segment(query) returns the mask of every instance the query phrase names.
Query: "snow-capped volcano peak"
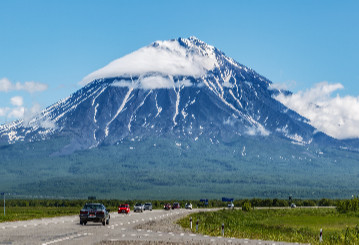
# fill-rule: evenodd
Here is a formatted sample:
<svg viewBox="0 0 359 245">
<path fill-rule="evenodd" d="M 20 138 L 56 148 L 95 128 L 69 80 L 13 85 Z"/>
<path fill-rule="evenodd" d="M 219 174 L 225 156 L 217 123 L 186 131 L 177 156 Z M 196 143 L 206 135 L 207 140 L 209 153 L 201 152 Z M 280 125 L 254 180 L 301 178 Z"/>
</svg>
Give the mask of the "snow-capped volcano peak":
<svg viewBox="0 0 359 245">
<path fill-rule="evenodd" d="M 122 77 L 141 76 L 149 74 L 159 74 L 173 76 L 177 75 L 199 77 L 203 75 L 208 71 L 213 69 L 218 65 L 216 57 L 215 48 L 194 37 L 191 37 L 187 39 L 182 38 L 165 41 L 157 41 L 123 57 L 113 61 L 104 67 L 90 74 L 84 78 L 82 83 L 86 84 L 94 80 L 103 78 Z"/>
<path fill-rule="evenodd" d="M 87 85 L 67 98 L 49 107 L 26 124 L 22 119 L 15 124 L 0 126 L 0 142 L 35 141 L 60 136 L 70 137 L 73 141 L 68 148 L 72 150 L 89 148 L 104 144 L 114 144 L 124 139 L 148 137 L 178 137 L 196 141 L 202 137 L 206 137 L 212 141 L 227 140 L 245 135 L 284 137 L 295 143 L 308 145 L 314 137 L 314 128 L 307 124 L 305 118 L 288 109 L 272 97 L 276 90 L 269 89 L 271 82 L 251 69 L 238 63 L 213 46 L 209 45 L 195 37 L 190 37 L 163 41 L 157 41 L 112 62 L 106 66 L 86 76 L 83 81 Z"/>
</svg>

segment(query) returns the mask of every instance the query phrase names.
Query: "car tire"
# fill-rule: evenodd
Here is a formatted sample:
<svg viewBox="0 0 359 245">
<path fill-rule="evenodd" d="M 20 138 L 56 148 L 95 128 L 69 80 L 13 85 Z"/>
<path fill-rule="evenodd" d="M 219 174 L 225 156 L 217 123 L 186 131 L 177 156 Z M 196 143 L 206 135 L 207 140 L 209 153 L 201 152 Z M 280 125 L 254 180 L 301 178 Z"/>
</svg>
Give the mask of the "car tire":
<svg viewBox="0 0 359 245">
<path fill-rule="evenodd" d="M 83 225 L 84 222 L 80 220 L 80 225 Z"/>
<path fill-rule="evenodd" d="M 106 220 L 102 221 L 102 225 L 105 226 L 106 225 L 106 221 L 104 221 Z"/>
<path fill-rule="evenodd" d="M 107 219 L 106 221 L 106 225 L 110 225 L 109 224 L 110 219 Z"/>
<path fill-rule="evenodd" d="M 84 225 L 88 224 L 87 223 L 87 221 L 83 222 Z"/>
</svg>

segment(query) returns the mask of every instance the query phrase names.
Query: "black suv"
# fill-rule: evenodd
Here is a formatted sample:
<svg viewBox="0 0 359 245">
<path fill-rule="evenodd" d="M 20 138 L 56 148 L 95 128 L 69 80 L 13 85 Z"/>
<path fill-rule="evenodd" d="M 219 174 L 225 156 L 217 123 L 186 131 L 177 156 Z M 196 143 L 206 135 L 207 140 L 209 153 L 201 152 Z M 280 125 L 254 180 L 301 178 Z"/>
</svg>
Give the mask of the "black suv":
<svg viewBox="0 0 359 245">
<path fill-rule="evenodd" d="M 86 203 L 80 212 L 80 224 L 85 226 L 88 221 L 97 222 L 102 222 L 103 225 L 109 224 L 110 216 L 109 212 L 111 211 L 102 204 L 100 203 Z"/>
</svg>

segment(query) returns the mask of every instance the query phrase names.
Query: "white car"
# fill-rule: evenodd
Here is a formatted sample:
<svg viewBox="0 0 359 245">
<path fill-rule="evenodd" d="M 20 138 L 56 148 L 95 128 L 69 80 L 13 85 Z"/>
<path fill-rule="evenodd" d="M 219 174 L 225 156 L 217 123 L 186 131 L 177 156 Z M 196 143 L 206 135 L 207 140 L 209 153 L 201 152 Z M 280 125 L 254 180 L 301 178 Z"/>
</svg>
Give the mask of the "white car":
<svg viewBox="0 0 359 245">
<path fill-rule="evenodd" d="M 228 206 L 229 209 L 234 209 L 234 204 L 233 203 L 229 203 Z"/>
<path fill-rule="evenodd" d="M 186 203 L 185 205 L 185 209 L 188 209 L 192 210 L 192 204 L 190 203 Z"/>
<path fill-rule="evenodd" d="M 134 212 L 143 212 L 144 210 L 144 205 L 140 203 L 136 203 L 134 207 Z"/>
</svg>

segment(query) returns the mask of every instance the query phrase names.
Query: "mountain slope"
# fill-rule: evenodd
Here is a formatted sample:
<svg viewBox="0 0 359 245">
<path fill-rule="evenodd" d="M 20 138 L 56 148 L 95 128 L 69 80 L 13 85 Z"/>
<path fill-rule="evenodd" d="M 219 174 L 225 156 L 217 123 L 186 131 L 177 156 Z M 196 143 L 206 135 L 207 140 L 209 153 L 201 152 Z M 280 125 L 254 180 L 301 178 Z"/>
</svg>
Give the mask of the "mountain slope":
<svg viewBox="0 0 359 245">
<path fill-rule="evenodd" d="M 105 198 L 161 198 L 219 198 L 224 195 L 236 197 L 287 197 L 290 193 L 297 197 L 309 198 L 330 197 L 342 198 L 354 193 L 359 182 L 358 144 L 356 140 L 339 141 L 328 136 L 309 125 L 307 120 L 273 98 L 278 94 L 291 92 L 271 89 L 271 82 L 254 71 L 238 63 L 219 50 L 195 38 L 189 38 L 155 42 L 115 61 L 84 78 L 84 87 L 68 97 L 49 107 L 28 121 L 20 120 L 0 127 L 0 186 L 21 195 L 76 198 L 94 195 Z"/>
<path fill-rule="evenodd" d="M 290 110 L 271 97 L 279 91 L 269 89 L 271 82 L 250 69 L 236 62 L 217 49 L 195 38 L 157 42 L 113 62 L 107 66 L 87 76 L 84 80 L 87 85 L 67 98 L 50 107 L 29 122 L 19 121 L 0 127 L 0 134 L 2 142 L 35 141 L 61 135 L 68 135 L 74 140 L 71 149 L 84 149 L 104 144 L 113 144 L 127 137 L 141 137 L 147 135 L 170 134 L 176 137 L 188 137 L 195 140 L 204 135 L 218 137 L 225 141 L 229 137 L 236 135 L 265 135 L 274 134 L 300 144 L 308 144 L 313 140 L 314 129 L 306 123 L 306 119 Z"/>
</svg>

